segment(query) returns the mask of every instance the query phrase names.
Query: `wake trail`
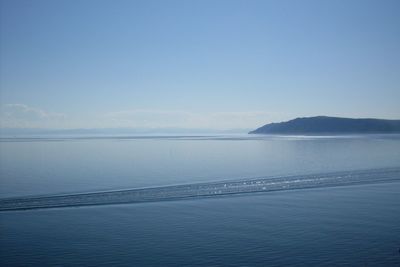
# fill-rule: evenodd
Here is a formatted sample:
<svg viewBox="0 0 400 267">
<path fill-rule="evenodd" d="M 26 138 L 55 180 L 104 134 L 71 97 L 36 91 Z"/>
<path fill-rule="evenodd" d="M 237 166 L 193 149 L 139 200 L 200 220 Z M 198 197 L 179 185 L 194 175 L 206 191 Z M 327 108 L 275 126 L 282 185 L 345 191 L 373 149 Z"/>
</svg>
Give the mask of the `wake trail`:
<svg viewBox="0 0 400 267">
<path fill-rule="evenodd" d="M 385 168 L 381 169 L 377 169 L 311 174 L 274 177 L 264 177 L 235 180 L 187 184 L 146 188 L 128 189 L 109 191 L 93 192 L 74 194 L 20 197 L 6 198 L 0 199 L 0 211 L 11 211 L 82 206 L 103 205 L 165 201 L 195 198 L 215 197 L 239 194 L 245 194 L 276 191 L 300 189 L 332 187 L 387 182 L 400 181 L 400 168 Z"/>
</svg>

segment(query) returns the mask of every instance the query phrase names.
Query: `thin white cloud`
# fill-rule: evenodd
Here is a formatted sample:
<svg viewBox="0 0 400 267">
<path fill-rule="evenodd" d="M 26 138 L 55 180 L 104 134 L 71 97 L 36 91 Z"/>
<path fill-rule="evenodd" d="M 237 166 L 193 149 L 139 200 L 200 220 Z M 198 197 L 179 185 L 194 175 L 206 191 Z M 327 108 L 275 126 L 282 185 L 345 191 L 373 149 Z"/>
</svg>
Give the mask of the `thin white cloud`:
<svg viewBox="0 0 400 267">
<path fill-rule="evenodd" d="M 48 112 L 38 108 L 31 107 L 27 105 L 23 104 L 6 104 L 1 106 L 0 111 L 0 126 L 4 128 L 47 128 L 62 127 L 64 121 L 66 117 L 64 114 L 58 113 Z"/>
<path fill-rule="evenodd" d="M 241 128 L 251 128 L 260 126 L 273 119 L 276 114 L 270 112 L 260 111 L 238 112 L 190 112 L 178 110 L 126 110 L 124 111 L 112 112 L 105 115 L 105 119 L 116 127 L 149 127 L 154 128 L 169 127 L 192 128 L 226 129 Z"/>
<path fill-rule="evenodd" d="M 89 115 L 81 114 L 80 116 L 72 117 L 60 113 L 50 112 L 23 104 L 7 104 L 0 107 L 0 127 L 5 128 L 121 128 L 181 128 L 204 129 L 229 130 L 230 129 L 251 129 L 279 119 L 280 114 L 272 112 L 260 111 L 234 112 L 191 112 L 183 110 L 136 109 L 111 112 L 105 114 Z"/>
</svg>

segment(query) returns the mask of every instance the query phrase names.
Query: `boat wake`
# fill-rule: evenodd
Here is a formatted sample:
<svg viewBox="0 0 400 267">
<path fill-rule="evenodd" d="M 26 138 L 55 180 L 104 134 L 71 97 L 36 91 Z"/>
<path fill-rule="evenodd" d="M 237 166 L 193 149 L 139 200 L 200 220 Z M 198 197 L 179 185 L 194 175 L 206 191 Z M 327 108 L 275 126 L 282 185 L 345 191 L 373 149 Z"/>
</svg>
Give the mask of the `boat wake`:
<svg viewBox="0 0 400 267">
<path fill-rule="evenodd" d="M 6 198 L 0 199 L 0 211 L 11 211 L 37 209 L 69 207 L 100 205 L 105 205 L 129 203 L 137 203 L 161 201 L 176 200 L 194 198 L 214 197 L 238 194 L 243 194 L 284 190 L 331 187 L 338 186 L 400 181 L 400 168 L 386 168 L 382 169 L 376 169 L 304 175 L 273 177 L 265 177 L 236 180 L 188 184 L 158 187 L 96 192 L 62 195 L 55 195 L 32 197 L 22 197 Z"/>
</svg>

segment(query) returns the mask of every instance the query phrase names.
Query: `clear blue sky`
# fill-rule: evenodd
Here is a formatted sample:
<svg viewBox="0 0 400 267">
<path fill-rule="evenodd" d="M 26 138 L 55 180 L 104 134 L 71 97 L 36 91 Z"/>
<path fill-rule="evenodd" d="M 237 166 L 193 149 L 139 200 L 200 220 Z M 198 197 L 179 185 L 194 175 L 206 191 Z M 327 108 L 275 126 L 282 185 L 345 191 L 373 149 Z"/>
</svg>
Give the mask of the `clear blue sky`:
<svg viewBox="0 0 400 267">
<path fill-rule="evenodd" d="M 202 0 L 163 1 L 81 0 L 34 0 L 1 0 L 0 49 L 0 81 L 1 127 L 87 128 L 98 127 L 254 128 L 268 122 L 300 116 L 326 115 L 356 117 L 400 118 L 400 1 L 394 0 L 327 1 L 321 0 L 310 1 Z"/>
</svg>

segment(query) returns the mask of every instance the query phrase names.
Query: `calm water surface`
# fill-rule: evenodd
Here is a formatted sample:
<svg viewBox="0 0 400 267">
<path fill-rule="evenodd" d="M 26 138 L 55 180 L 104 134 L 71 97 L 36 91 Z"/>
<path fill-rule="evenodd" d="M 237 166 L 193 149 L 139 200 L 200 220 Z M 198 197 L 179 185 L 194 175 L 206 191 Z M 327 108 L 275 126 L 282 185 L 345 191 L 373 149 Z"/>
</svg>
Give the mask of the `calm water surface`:
<svg viewBox="0 0 400 267">
<path fill-rule="evenodd" d="M 72 208 L 0 213 L 0 264 L 6 266 L 72 265 L 155 266 L 175 265 L 278 266 L 296 265 L 307 266 L 400 266 L 400 182 L 378 184 L 288 191 L 242 196 L 139 204 Z M 306 137 L 273 137 L 245 136 L 79 139 L 74 138 L 20 139 L 1 139 L 0 144 L 0 197 L 66 193 L 154 186 L 278 175 L 306 174 L 324 172 L 393 167 L 400 167 L 400 138 L 396 135 L 382 136 Z"/>
<path fill-rule="evenodd" d="M 67 193 L 154 186 L 267 176 L 280 175 L 307 174 L 311 173 L 365 169 L 400 166 L 400 135 L 378 136 L 310 137 L 274 137 L 244 136 L 190 137 L 147 138 L 69 139 L 3 139 L 0 143 L 0 169 L 1 179 L 0 196 L 5 197 L 38 194 Z"/>
</svg>

